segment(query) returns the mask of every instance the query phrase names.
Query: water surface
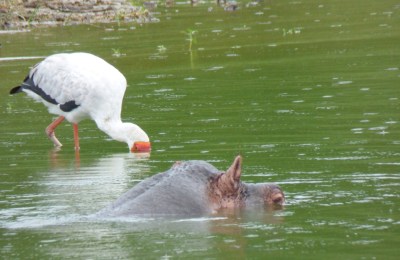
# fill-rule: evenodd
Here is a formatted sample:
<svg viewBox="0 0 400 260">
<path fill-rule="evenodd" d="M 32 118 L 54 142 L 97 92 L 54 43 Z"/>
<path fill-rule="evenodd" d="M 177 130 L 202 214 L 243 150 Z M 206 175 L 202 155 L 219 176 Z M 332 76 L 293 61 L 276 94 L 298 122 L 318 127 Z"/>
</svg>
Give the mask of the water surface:
<svg viewBox="0 0 400 260">
<path fill-rule="evenodd" d="M 6 258 L 146 258 L 157 259 L 193 257 L 214 259 L 222 257 L 251 258 L 277 257 L 291 259 L 300 258 L 395 259 L 398 254 L 400 215 L 399 209 L 400 163 L 399 99 L 400 55 L 399 4 L 395 1 L 311 1 L 266 1 L 256 4 L 241 1 L 238 11 L 228 12 L 210 2 L 193 7 L 179 2 L 169 9 L 161 5 L 155 10 L 161 22 L 153 24 L 116 24 L 32 29 L 29 33 L 1 34 L 0 63 L 0 107 L 2 124 L 0 138 L 0 235 L 1 254 Z M 51 53 L 85 51 L 102 57 L 118 68 L 126 77 L 129 83 L 123 107 L 123 120 L 138 123 L 152 137 L 153 149 L 150 158 L 142 158 L 128 153 L 126 145 L 111 140 L 90 121 L 80 123 L 81 150 L 79 160 L 74 154 L 71 124 L 66 123 L 57 128 L 57 135 L 64 146 L 57 152 L 44 134 L 44 129 L 53 119 L 43 106 L 23 96 L 8 96 L 9 89 L 22 81 L 31 66 Z M 177 160 L 207 160 L 223 171 L 238 153 L 244 157 L 244 180 L 248 182 L 277 182 L 286 192 L 287 204 L 283 210 L 229 213 L 191 219 L 145 219 L 139 218 L 111 221 L 96 220 L 90 217 L 142 179 L 167 169 Z M 191 47 L 187 33 L 195 31 Z"/>
</svg>

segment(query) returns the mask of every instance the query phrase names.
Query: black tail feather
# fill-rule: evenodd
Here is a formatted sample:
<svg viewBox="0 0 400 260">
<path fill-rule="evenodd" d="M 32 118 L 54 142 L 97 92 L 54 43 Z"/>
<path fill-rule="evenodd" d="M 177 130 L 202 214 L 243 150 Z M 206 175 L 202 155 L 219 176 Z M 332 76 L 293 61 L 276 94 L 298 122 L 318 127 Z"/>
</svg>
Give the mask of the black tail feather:
<svg viewBox="0 0 400 260">
<path fill-rule="evenodd" d="M 22 92 L 22 87 L 21 86 L 17 86 L 13 88 L 12 88 L 9 93 L 10 94 L 15 94 L 21 92 Z"/>
</svg>

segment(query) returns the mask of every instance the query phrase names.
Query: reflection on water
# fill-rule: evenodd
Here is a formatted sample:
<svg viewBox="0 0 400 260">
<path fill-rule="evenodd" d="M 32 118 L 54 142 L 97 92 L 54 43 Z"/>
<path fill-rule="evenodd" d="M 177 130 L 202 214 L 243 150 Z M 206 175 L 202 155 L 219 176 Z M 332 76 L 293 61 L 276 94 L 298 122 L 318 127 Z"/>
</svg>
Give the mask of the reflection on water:
<svg viewBox="0 0 400 260">
<path fill-rule="evenodd" d="M 8 207 L 1 210 L 1 218 L 2 226 L 10 228 L 23 227 L 37 227 L 49 225 L 59 225 L 67 222 L 76 221 L 88 214 L 92 214 L 102 208 L 107 202 L 112 201 L 128 189 L 135 183 L 145 178 L 149 171 L 149 167 L 146 163 L 146 159 L 141 158 L 141 155 L 128 153 L 124 154 L 115 154 L 97 159 L 88 165 L 77 165 L 75 160 L 65 161 L 57 157 L 53 151 L 50 158 L 51 166 L 50 170 L 46 172 L 35 172 L 36 177 L 19 184 L 20 188 L 24 190 L 26 185 L 34 193 L 12 194 L 8 194 L 4 191 Z"/>
<path fill-rule="evenodd" d="M 2 57 L 1 56 L 0 61 L 8 61 L 25 60 L 32 60 L 30 59 L 36 60 L 40 60 L 46 57 L 44 56 L 27 56 L 25 57 Z"/>
</svg>

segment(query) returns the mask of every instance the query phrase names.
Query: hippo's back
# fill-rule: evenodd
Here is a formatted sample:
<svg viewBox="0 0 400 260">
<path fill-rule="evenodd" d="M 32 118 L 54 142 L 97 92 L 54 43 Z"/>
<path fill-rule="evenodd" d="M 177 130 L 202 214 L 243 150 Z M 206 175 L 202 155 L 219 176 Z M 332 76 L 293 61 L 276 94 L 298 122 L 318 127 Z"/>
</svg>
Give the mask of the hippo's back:
<svg viewBox="0 0 400 260">
<path fill-rule="evenodd" d="M 185 162 L 179 162 L 166 172 L 160 173 L 142 181 L 124 194 L 112 204 L 99 212 L 100 216 L 110 217 L 115 216 L 125 217 L 137 215 L 197 215 L 210 213 L 210 209 L 207 192 L 207 187 L 210 177 L 219 172 L 215 167 L 208 163 L 203 161 L 187 161 Z"/>
</svg>

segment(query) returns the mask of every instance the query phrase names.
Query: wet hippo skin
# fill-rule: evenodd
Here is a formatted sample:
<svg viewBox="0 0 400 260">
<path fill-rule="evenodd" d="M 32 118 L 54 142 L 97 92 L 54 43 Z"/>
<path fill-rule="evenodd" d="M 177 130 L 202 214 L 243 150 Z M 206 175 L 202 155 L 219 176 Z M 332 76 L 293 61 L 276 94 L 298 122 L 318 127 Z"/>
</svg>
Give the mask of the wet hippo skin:
<svg viewBox="0 0 400 260">
<path fill-rule="evenodd" d="M 188 161 L 175 163 L 168 171 L 161 173 L 155 175 L 142 181 L 124 194 L 110 205 L 99 212 L 98 215 L 105 217 L 125 217 L 141 215 L 177 215 L 200 216 L 215 214 L 222 209 L 256 207 L 263 209 L 267 207 L 279 206 L 283 205 L 285 199 L 282 191 L 278 185 L 267 183 L 263 183 L 253 184 L 245 183 L 240 180 L 241 174 L 242 158 L 238 155 L 227 171 L 220 171 L 210 164 L 204 161 Z"/>
</svg>

